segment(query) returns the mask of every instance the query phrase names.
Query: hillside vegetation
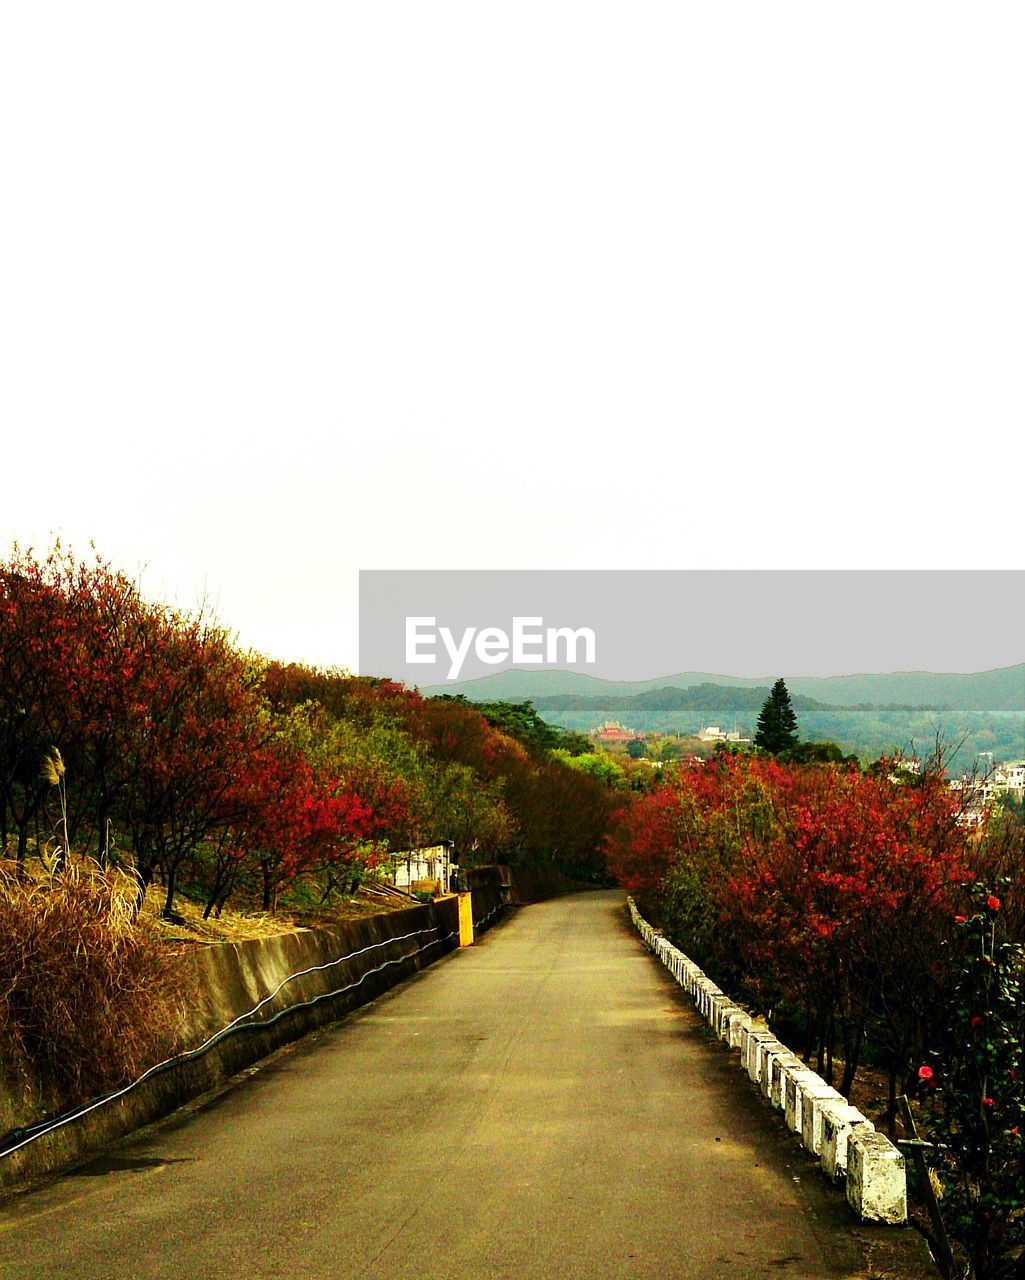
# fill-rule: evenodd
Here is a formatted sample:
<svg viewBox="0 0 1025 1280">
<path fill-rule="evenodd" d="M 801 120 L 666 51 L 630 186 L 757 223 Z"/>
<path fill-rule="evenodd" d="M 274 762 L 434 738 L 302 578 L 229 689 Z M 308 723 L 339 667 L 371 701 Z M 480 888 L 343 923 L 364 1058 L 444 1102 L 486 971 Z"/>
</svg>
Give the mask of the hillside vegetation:
<svg viewBox="0 0 1025 1280">
<path fill-rule="evenodd" d="M 726 991 L 756 1007 L 785 1042 L 795 1044 L 844 1095 L 860 1104 L 860 1065 L 870 1062 L 888 1081 L 887 1121 L 894 1125 L 899 1094 L 915 1099 L 923 1125 L 940 1147 L 929 1154 L 943 1186 L 943 1209 L 949 1230 L 971 1255 L 978 1279 L 1022 1275 L 1018 1260 L 1025 1257 L 1025 1183 L 1022 1178 L 1025 1113 L 1025 965 L 1025 828 L 1019 806 L 997 807 L 980 816 L 965 812 L 966 795 L 949 787 L 938 758 L 913 773 L 886 761 L 865 771 L 850 763 L 800 764 L 762 753 L 721 751 L 710 760 L 663 768 L 654 786 L 623 809 L 609 858 L 622 884 L 641 898 L 647 914 Z"/>
<path fill-rule="evenodd" d="M 227 904 L 256 908 L 258 933 L 275 927 L 266 918 L 284 905 L 292 916 L 328 911 L 375 875 L 390 851 L 448 842 L 462 867 L 493 861 L 554 864 L 577 879 L 603 879 L 605 838 L 617 797 L 603 780 L 575 764 L 566 739 L 526 708 L 491 707 L 489 717 L 466 702 L 427 698 L 394 682 L 269 660 L 238 649 L 229 633 L 209 619 L 144 599 L 137 584 L 96 557 L 83 561 L 59 549 L 42 559 L 23 551 L 0 563 L 0 1066 L 13 1071 L 25 1060 L 65 1098 L 117 1084 L 167 1051 L 175 1040 L 180 973 L 169 939 L 239 936 Z"/>
<path fill-rule="evenodd" d="M 831 706 L 888 705 L 939 708 L 958 711 L 1025 714 L 1025 663 L 1014 666 L 969 674 L 918 672 L 843 675 L 834 677 L 784 676 L 789 691 Z M 473 701 L 531 699 L 536 703 L 543 699 L 570 696 L 602 699 L 604 705 L 613 700 L 667 688 L 690 689 L 703 685 L 760 691 L 770 686 L 775 676 L 748 678 L 711 673 L 685 672 L 636 682 L 603 680 L 578 671 L 510 669 L 472 680 L 426 689 L 426 693 L 459 693 Z"/>
<path fill-rule="evenodd" d="M 179 893 L 203 903 L 208 916 L 240 893 L 254 896 L 270 912 L 287 893 L 323 900 L 352 889 L 392 851 L 449 841 L 463 866 L 489 861 L 553 861 L 577 877 L 601 877 L 604 832 L 611 803 L 603 786 L 552 748 L 561 737 L 522 712 L 490 719 L 463 701 L 430 700 L 394 682 L 275 662 L 238 650 L 229 633 L 201 614 L 190 615 L 144 598 L 135 583 L 97 558 L 83 561 L 57 549 L 43 560 L 21 551 L 0 564 L 0 856 L 22 869 L 30 858 L 60 876 L 73 852 L 128 871 L 136 887 L 136 915 L 157 882 L 170 916 Z"/>
<path fill-rule="evenodd" d="M 836 741 L 844 751 L 871 760 L 885 752 L 928 753 L 939 737 L 952 748 L 947 763 L 952 768 L 970 768 L 981 752 L 992 752 L 997 760 L 1025 756 L 1025 714 L 998 715 L 925 706 L 869 705 L 854 707 L 828 706 L 806 696 L 794 695 L 793 704 L 805 738 Z M 537 710 L 548 720 L 583 733 L 611 718 L 639 731 L 691 735 L 708 723 L 737 729 L 746 737 L 753 737 L 760 711 L 770 687 L 729 687 L 708 683 L 685 689 L 664 687 L 626 696 L 581 697 L 571 695 L 536 699 Z"/>
</svg>

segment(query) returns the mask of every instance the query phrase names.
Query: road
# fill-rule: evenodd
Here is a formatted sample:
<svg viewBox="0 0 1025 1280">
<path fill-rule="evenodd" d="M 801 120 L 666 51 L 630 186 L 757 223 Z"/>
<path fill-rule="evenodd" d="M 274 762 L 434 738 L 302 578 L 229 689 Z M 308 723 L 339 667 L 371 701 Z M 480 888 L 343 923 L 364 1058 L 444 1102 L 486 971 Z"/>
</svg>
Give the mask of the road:
<svg viewBox="0 0 1025 1280">
<path fill-rule="evenodd" d="M 830 1189 L 630 928 L 621 894 L 594 892 L 524 908 L 470 949 L 458 952 L 356 1014 L 274 1055 L 230 1086 L 121 1145 L 88 1167 L 7 1203 L 0 1214 L 0 1276 L 95 1280 L 161 1277 L 307 1277 L 386 1280 L 478 1280 L 485 1277 L 576 1278 L 854 1277 L 867 1275 L 907 1233 L 857 1227 L 839 1194 Z"/>
</svg>

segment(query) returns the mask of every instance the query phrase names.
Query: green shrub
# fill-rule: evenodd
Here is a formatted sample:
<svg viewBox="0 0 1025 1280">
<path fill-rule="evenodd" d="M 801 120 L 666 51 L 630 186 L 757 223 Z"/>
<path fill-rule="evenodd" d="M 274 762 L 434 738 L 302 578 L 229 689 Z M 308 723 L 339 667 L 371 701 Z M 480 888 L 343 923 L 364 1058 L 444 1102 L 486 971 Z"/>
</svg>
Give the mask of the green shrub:
<svg viewBox="0 0 1025 1280">
<path fill-rule="evenodd" d="M 973 888 L 975 912 L 958 920 L 958 976 L 949 1007 L 949 1016 L 936 1050 L 918 1072 L 931 1132 L 942 1142 L 941 1176 L 945 1185 L 942 1207 L 950 1233 L 968 1249 L 977 1280 L 1020 1275 L 1025 1267 L 1025 1143 L 1025 1010 L 1022 987 L 1024 956 L 1022 945 L 1008 941 L 999 924 L 1004 899 L 979 882 Z"/>
</svg>

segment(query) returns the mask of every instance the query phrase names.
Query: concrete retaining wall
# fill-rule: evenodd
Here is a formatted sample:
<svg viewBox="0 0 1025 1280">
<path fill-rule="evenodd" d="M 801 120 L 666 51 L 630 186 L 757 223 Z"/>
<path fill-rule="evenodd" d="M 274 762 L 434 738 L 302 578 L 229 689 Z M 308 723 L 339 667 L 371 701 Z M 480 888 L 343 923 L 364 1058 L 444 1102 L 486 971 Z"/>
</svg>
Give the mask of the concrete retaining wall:
<svg viewBox="0 0 1025 1280">
<path fill-rule="evenodd" d="M 510 868 L 497 865 L 488 865 L 471 869 L 467 873 L 467 883 L 472 895 L 472 904 L 475 933 L 485 928 L 490 921 L 502 908 L 510 902 L 510 895 L 504 890 Z"/>
<path fill-rule="evenodd" d="M 9 1185 L 76 1165 L 113 1140 L 168 1113 L 210 1089 L 278 1047 L 366 1003 L 458 946 L 458 904 L 454 897 L 432 904 L 376 915 L 330 928 L 302 931 L 258 940 L 201 947 L 181 958 L 189 970 L 194 997 L 183 1013 L 183 1048 L 192 1049 L 264 1000 L 293 975 L 316 969 L 288 982 L 255 1017 L 257 1028 L 229 1036 L 203 1055 L 147 1080 L 119 1099 L 109 1102 L 0 1158 L 0 1185 Z M 27 1063 L 21 1062 L 0 1083 L 0 1134 L 6 1134 L 59 1112 L 62 1101 L 37 1079 Z M 311 1004 L 305 1003 L 356 983 L 349 992 Z M 488 910 L 478 904 L 474 895 L 475 914 L 482 923 Z M 285 1014 L 272 1025 L 258 1025 L 280 1013 Z"/>
<path fill-rule="evenodd" d="M 566 893 L 582 891 L 588 887 L 568 879 L 557 867 L 549 862 L 527 865 L 494 864 L 471 869 L 467 874 L 467 882 L 476 897 L 479 891 L 488 896 L 481 900 L 488 903 L 487 910 L 491 909 L 491 896 L 497 891 L 504 904 L 521 905 L 544 900 Z"/>
<path fill-rule="evenodd" d="M 243 1019 L 251 1028 L 223 1039 L 200 1058 L 174 1065 L 128 1092 L 0 1157 L 0 1186 L 15 1184 L 77 1165 L 113 1140 L 164 1115 L 214 1087 L 278 1047 L 350 1012 L 458 946 L 458 903 L 453 897 L 430 904 L 381 914 L 327 928 L 305 930 L 247 942 L 205 946 L 183 956 L 187 987 L 195 993 L 182 1013 L 182 1049 L 193 1049 L 271 996 L 254 1019 Z M 551 865 L 526 868 L 487 865 L 469 872 L 475 933 L 483 932 L 509 903 L 533 901 L 578 888 Z M 67 1101 L 39 1080 L 27 1061 L 15 1061 L 0 1079 L 0 1145 L 4 1138 L 61 1112 Z M 352 985 L 344 994 L 329 994 Z M 283 1015 L 270 1026 L 265 1020 Z"/>
<path fill-rule="evenodd" d="M 756 1019 L 727 997 L 692 961 L 642 918 L 632 897 L 628 901 L 632 920 L 647 947 L 660 959 L 684 989 L 693 996 L 697 1007 L 729 1049 L 738 1049 L 742 1066 L 773 1108 L 781 1112 L 786 1124 L 800 1139 L 809 1154 L 820 1159 L 824 1174 L 843 1186 L 850 1206 L 862 1221 L 901 1225 L 907 1221 L 906 1162 L 897 1148 L 874 1129 L 874 1125 L 775 1037 L 763 1020 Z"/>
</svg>

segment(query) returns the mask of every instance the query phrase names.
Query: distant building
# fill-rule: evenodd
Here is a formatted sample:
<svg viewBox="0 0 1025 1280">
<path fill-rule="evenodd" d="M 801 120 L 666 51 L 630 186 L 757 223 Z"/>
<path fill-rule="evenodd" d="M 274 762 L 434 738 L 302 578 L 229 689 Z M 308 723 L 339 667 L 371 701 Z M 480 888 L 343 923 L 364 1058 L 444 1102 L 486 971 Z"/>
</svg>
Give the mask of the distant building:
<svg viewBox="0 0 1025 1280">
<path fill-rule="evenodd" d="M 948 786 L 958 797 L 960 810 L 958 814 L 958 822 L 965 827 L 981 826 L 988 817 L 996 792 L 992 779 L 987 777 L 977 778 L 967 775 L 950 780 Z"/>
<path fill-rule="evenodd" d="M 443 892 L 449 892 L 451 876 L 451 847 L 447 845 L 438 845 L 429 847 L 396 852 L 389 855 L 388 865 L 382 869 L 383 875 L 399 888 L 409 890 L 414 884 L 433 881 L 437 882 Z"/>
<path fill-rule="evenodd" d="M 1006 793 L 1020 801 L 1025 797 L 1025 761 L 1016 761 L 997 764 L 994 769 L 992 779 L 994 790 Z"/>
<path fill-rule="evenodd" d="M 908 757 L 910 758 L 900 758 L 894 761 L 892 770 L 888 775 L 888 780 L 892 783 L 906 782 L 911 777 L 921 775 L 921 765 L 919 759 Z"/>
<path fill-rule="evenodd" d="M 697 736 L 700 741 L 713 742 L 748 743 L 753 740 L 742 736 L 735 729 L 727 732 L 722 730 L 719 725 L 712 725 L 701 728 Z"/>
<path fill-rule="evenodd" d="M 989 773 L 980 776 L 966 775 L 950 780 L 949 785 L 953 791 L 960 793 L 962 805 L 961 821 L 967 825 L 976 825 L 982 822 L 994 800 L 1003 794 L 1019 802 L 1025 801 L 1025 761 L 996 762 Z"/>
<path fill-rule="evenodd" d="M 603 743 L 614 743 L 627 742 L 643 737 L 642 733 L 626 727 L 615 721 L 607 721 L 591 732 L 590 736 L 597 741 Z"/>
</svg>

